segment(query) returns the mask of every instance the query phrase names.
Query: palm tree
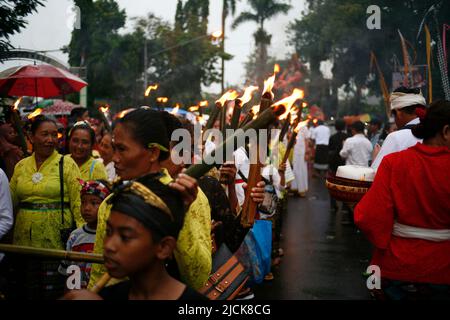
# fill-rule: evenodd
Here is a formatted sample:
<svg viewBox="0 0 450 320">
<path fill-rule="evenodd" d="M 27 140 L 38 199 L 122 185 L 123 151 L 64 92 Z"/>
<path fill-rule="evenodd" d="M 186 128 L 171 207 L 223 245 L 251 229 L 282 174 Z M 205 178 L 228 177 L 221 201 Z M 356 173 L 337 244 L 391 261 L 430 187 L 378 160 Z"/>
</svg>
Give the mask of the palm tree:
<svg viewBox="0 0 450 320">
<path fill-rule="evenodd" d="M 246 22 L 256 22 L 259 26 L 257 30 L 254 34 L 255 44 L 259 49 L 259 53 L 257 61 L 257 67 L 258 83 L 261 87 L 264 79 L 264 71 L 267 59 L 267 47 L 271 42 L 271 35 L 266 32 L 264 28 L 264 23 L 277 15 L 282 13 L 286 14 L 291 9 L 291 5 L 282 2 L 277 0 L 248 0 L 249 3 L 253 11 L 243 11 L 236 19 L 232 25 L 233 29 Z"/>
<path fill-rule="evenodd" d="M 225 52 L 225 37 L 226 23 L 226 19 L 230 12 L 233 16 L 234 15 L 236 8 L 236 2 L 239 0 L 223 0 L 222 21 L 222 36 L 221 49 L 222 53 L 221 66 L 222 70 L 221 81 L 222 92 L 224 92 L 224 72 L 225 56 L 224 58 Z"/>
</svg>

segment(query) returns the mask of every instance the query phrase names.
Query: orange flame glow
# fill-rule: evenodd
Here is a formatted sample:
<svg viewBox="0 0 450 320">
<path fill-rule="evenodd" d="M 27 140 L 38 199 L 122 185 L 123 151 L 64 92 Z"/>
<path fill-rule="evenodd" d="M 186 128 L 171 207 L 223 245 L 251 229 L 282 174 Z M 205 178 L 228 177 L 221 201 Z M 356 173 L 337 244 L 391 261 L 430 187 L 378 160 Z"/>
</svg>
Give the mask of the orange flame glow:
<svg viewBox="0 0 450 320">
<path fill-rule="evenodd" d="M 130 109 L 126 109 L 122 111 L 118 114 L 117 114 L 115 118 L 117 119 L 121 119 L 122 118 L 128 113 L 134 110 L 134 108 L 128 108 Z"/>
<path fill-rule="evenodd" d="M 308 103 L 307 102 L 303 102 L 302 104 L 302 108 L 306 108 L 308 105 Z"/>
<path fill-rule="evenodd" d="M 286 111 L 278 118 L 281 120 L 286 119 L 292 107 L 297 100 L 303 98 L 304 94 L 302 90 L 296 88 L 291 95 L 291 96 L 285 98 L 272 105 L 272 107 L 283 105 L 286 107 Z"/>
<path fill-rule="evenodd" d="M 249 102 L 252 98 L 252 95 L 254 91 L 258 90 L 258 87 L 256 86 L 250 86 L 246 88 L 244 94 L 239 98 L 242 102 L 242 106 Z"/>
<path fill-rule="evenodd" d="M 15 101 L 14 106 L 14 110 L 18 110 L 18 107 L 21 102 L 22 98 L 21 96 L 20 98 Z"/>
<path fill-rule="evenodd" d="M 37 109 L 32 113 L 28 115 L 28 119 L 31 119 L 41 114 L 42 113 L 42 109 L 40 108 Z"/>
<path fill-rule="evenodd" d="M 109 110 L 109 106 L 105 106 L 107 107 L 100 107 L 100 111 L 104 114 L 106 114 Z"/>
<path fill-rule="evenodd" d="M 256 119 L 260 109 L 260 105 L 256 105 L 252 107 L 251 110 L 252 114 L 254 115 L 253 118 L 254 119 Z"/>
<path fill-rule="evenodd" d="M 207 100 L 203 100 L 205 101 L 200 101 L 199 103 L 199 107 L 208 107 L 209 103 Z"/>
<path fill-rule="evenodd" d="M 188 111 L 193 112 L 198 111 L 199 110 L 199 106 L 192 106 L 188 108 Z"/>
<path fill-rule="evenodd" d="M 148 86 L 145 92 L 145 97 L 148 97 L 149 96 L 151 91 L 153 90 L 157 90 L 158 88 L 158 84 L 154 84 L 156 85 L 152 85 Z"/>
<path fill-rule="evenodd" d="M 63 137 L 63 134 L 59 132 L 57 134 L 57 138 L 60 139 Z"/>
<path fill-rule="evenodd" d="M 264 87 L 263 94 L 268 93 L 269 92 L 273 100 L 274 96 L 274 95 L 272 91 L 274 85 L 275 79 L 276 74 L 274 74 L 266 80 L 264 80 Z"/>
<path fill-rule="evenodd" d="M 230 90 L 225 93 L 225 95 L 224 93 L 220 99 L 215 102 L 218 103 L 223 107 L 227 101 L 236 99 L 238 97 L 238 93 L 234 90 Z"/>
<path fill-rule="evenodd" d="M 223 34 L 222 30 L 218 30 L 214 32 L 210 35 L 214 38 L 221 38 Z"/>
<path fill-rule="evenodd" d="M 157 102 L 162 103 L 167 103 L 169 99 L 166 97 L 158 97 L 156 100 Z"/>
<path fill-rule="evenodd" d="M 280 68 L 279 64 L 275 64 L 274 67 L 274 74 L 276 74 L 280 72 Z"/>
</svg>

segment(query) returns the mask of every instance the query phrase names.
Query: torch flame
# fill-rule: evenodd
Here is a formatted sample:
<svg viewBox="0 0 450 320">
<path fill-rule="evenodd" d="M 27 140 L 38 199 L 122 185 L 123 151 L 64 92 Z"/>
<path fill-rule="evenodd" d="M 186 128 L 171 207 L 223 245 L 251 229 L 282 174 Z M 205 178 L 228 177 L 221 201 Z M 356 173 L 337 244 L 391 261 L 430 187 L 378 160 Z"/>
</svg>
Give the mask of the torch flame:
<svg viewBox="0 0 450 320">
<path fill-rule="evenodd" d="M 307 102 L 303 102 L 302 104 L 302 108 L 306 108 L 308 105 L 308 103 Z"/>
<path fill-rule="evenodd" d="M 192 106 L 187 109 L 191 112 L 194 112 L 199 110 L 199 107 L 197 106 Z"/>
<path fill-rule="evenodd" d="M 180 105 L 176 105 L 176 106 L 170 113 L 174 115 L 176 115 L 178 112 L 180 107 L 178 106 Z"/>
<path fill-rule="evenodd" d="M 59 132 L 57 134 L 57 138 L 60 139 L 63 137 L 63 134 Z"/>
<path fill-rule="evenodd" d="M 242 106 L 249 102 L 252 98 L 252 93 L 257 90 L 258 90 L 258 87 L 256 86 L 250 86 L 246 88 L 244 93 L 242 97 L 238 98 L 241 100 L 242 104 Z"/>
<path fill-rule="evenodd" d="M 156 100 L 157 102 L 161 103 L 165 103 L 169 100 L 168 99 L 167 97 L 158 97 Z"/>
<path fill-rule="evenodd" d="M 273 95 L 272 89 L 274 85 L 275 79 L 276 74 L 274 74 L 266 80 L 264 80 L 264 85 L 263 96 L 266 93 L 270 93 L 270 94 L 273 100 L 274 97 L 274 93 Z"/>
<path fill-rule="evenodd" d="M 154 84 L 156 85 L 152 85 L 148 86 L 145 92 L 145 97 L 148 97 L 151 91 L 153 90 L 157 90 L 158 86 L 158 84 Z"/>
<path fill-rule="evenodd" d="M 223 107 L 227 101 L 236 99 L 238 97 L 238 93 L 234 90 L 230 90 L 223 94 L 223 95 L 220 99 L 215 102 L 218 103 Z"/>
<path fill-rule="evenodd" d="M 280 72 L 280 68 L 279 64 L 275 64 L 274 67 L 274 74 L 276 74 Z"/>
<path fill-rule="evenodd" d="M 127 109 L 126 109 L 122 111 L 118 114 L 116 115 L 116 119 L 120 119 L 122 118 L 128 113 L 136 109 L 132 108 L 129 108 Z"/>
<path fill-rule="evenodd" d="M 214 38 L 221 38 L 223 34 L 222 31 L 223 30 L 218 30 L 214 32 L 210 35 Z"/>
<path fill-rule="evenodd" d="M 18 110 L 18 107 L 21 102 L 22 98 L 21 96 L 20 98 L 15 101 L 14 106 L 14 110 Z"/>
<path fill-rule="evenodd" d="M 306 127 L 309 121 L 310 120 L 306 120 L 301 122 L 300 122 L 294 130 L 297 134 L 299 132 L 302 127 Z"/>
<path fill-rule="evenodd" d="M 260 105 L 256 105 L 252 107 L 251 110 L 252 114 L 254 115 L 253 119 L 256 119 L 260 109 Z"/>
<path fill-rule="evenodd" d="M 283 105 L 286 107 L 286 111 L 278 118 L 281 120 L 286 119 L 292 107 L 297 100 L 302 98 L 304 95 L 304 91 L 296 88 L 291 95 L 291 96 L 285 98 L 272 105 L 272 107 Z"/>
<path fill-rule="evenodd" d="M 32 113 L 28 115 L 28 119 L 31 119 L 41 114 L 42 113 L 42 109 L 40 108 L 37 109 Z"/>
<path fill-rule="evenodd" d="M 205 101 L 200 101 L 199 103 L 199 107 L 208 107 L 209 103 L 207 100 L 203 100 Z"/>
<path fill-rule="evenodd" d="M 105 106 L 107 107 L 100 107 L 100 111 L 104 114 L 106 114 L 109 110 L 109 106 Z"/>
</svg>

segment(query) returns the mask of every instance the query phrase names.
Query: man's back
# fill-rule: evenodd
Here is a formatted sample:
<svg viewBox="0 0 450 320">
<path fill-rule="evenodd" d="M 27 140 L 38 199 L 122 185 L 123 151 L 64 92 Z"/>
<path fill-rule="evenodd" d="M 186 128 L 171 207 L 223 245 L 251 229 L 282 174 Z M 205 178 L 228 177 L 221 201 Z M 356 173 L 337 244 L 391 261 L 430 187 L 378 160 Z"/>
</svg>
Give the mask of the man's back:
<svg viewBox="0 0 450 320">
<path fill-rule="evenodd" d="M 353 137 L 349 138 L 345 141 L 342 149 L 340 153 L 341 157 L 346 158 L 346 165 L 353 165 L 368 166 L 372 150 L 372 145 L 370 141 L 362 134 L 355 134 Z"/>
</svg>

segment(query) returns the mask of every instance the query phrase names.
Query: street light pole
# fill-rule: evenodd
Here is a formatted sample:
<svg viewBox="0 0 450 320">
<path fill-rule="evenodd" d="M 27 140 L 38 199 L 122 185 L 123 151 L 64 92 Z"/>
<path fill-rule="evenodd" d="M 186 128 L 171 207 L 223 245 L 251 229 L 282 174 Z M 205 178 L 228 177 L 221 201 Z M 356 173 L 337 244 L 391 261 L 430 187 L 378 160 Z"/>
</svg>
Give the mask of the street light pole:
<svg viewBox="0 0 450 320">
<path fill-rule="evenodd" d="M 225 23 L 226 17 L 227 11 L 226 13 L 225 7 L 222 11 L 222 28 L 221 47 L 222 56 L 221 63 L 221 92 L 225 92 L 224 81 L 225 61 L 224 55 L 225 53 Z"/>
</svg>

